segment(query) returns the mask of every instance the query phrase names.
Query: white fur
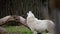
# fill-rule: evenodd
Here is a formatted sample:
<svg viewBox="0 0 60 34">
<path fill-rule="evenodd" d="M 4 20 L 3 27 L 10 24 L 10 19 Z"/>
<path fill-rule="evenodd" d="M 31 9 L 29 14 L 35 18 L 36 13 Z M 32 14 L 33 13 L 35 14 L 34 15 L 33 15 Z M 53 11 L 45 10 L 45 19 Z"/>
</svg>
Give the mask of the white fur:
<svg viewBox="0 0 60 34">
<path fill-rule="evenodd" d="M 27 15 L 27 24 L 29 28 L 30 26 L 30 28 L 34 34 L 37 34 L 37 32 L 42 32 L 46 30 L 48 30 L 50 32 L 45 34 L 54 34 L 55 32 L 54 33 L 54 28 L 55 24 L 50 20 L 38 20 L 30 10 L 29 13 Z"/>
</svg>

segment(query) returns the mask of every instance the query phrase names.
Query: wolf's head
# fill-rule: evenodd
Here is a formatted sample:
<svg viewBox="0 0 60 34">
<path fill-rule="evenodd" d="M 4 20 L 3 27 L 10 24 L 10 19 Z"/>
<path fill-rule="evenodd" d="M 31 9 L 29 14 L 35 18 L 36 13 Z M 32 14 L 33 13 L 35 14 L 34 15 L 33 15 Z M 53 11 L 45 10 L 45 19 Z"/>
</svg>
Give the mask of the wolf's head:
<svg viewBox="0 0 60 34">
<path fill-rule="evenodd" d="M 35 17 L 33 13 L 30 11 L 27 13 L 27 17 Z"/>
</svg>

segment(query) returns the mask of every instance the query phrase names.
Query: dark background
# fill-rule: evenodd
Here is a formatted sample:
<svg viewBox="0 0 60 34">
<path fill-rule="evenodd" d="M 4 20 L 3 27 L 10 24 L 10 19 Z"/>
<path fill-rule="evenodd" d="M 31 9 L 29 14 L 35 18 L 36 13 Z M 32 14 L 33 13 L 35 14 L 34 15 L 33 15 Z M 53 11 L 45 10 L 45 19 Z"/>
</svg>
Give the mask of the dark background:
<svg viewBox="0 0 60 34">
<path fill-rule="evenodd" d="M 32 11 L 35 15 L 37 18 L 42 19 L 50 19 L 54 21 L 56 25 L 56 30 L 58 33 L 59 34 L 60 32 L 60 0 L 0 0 L 0 18 L 1 18 L 8 15 L 19 15 L 24 17 L 25 19 L 27 15 L 28 10 L 29 11 Z"/>
</svg>

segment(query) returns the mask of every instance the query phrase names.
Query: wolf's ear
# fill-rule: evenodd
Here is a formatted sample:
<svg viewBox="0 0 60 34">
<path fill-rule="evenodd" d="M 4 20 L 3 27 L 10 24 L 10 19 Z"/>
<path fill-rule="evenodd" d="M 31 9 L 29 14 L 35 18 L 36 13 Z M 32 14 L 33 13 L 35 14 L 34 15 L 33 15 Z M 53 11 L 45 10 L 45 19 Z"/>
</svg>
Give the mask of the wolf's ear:
<svg viewBox="0 0 60 34">
<path fill-rule="evenodd" d="M 32 13 L 30 10 L 29 13 Z"/>
</svg>

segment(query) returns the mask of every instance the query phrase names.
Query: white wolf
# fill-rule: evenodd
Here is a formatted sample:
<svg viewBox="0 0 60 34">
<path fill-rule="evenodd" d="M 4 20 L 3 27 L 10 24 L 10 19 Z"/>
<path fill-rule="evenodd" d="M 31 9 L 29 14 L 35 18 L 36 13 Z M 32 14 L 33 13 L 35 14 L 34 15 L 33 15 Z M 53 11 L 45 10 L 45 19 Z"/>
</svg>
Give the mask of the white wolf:
<svg viewBox="0 0 60 34">
<path fill-rule="evenodd" d="M 38 20 L 30 10 L 28 14 L 27 12 L 27 24 L 30 29 L 31 29 L 34 34 L 37 34 L 39 32 L 43 32 L 47 31 L 49 32 L 45 34 L 55 34 L 54 28 L 55 26 L 54 22 L 53 22 L 50 20 Z"/>
</svg>

